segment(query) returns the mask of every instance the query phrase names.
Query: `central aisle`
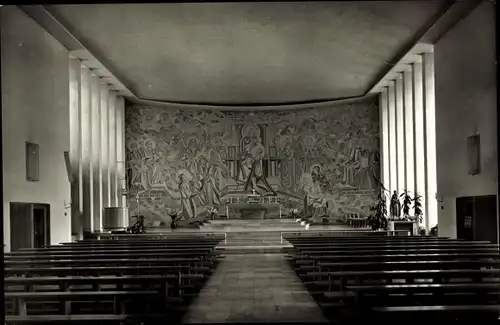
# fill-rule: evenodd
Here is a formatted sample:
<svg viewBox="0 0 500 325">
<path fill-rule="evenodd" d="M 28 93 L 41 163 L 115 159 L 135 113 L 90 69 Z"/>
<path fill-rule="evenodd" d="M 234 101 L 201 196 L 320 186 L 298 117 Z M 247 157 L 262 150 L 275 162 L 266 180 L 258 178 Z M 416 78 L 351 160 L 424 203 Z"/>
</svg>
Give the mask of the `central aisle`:
<svg viewBox="0 0 500 325">
<path fill-rule="evenodd" d="M 247 323 L 272 322 L 316 322 L 328 323 L 321 311 L 300 280 L 287 263 L 282 254 L 249 254 L 239 255 L 228 254 L 225 259 L 221 261 L 215 273 L 210 278 L 198 297 L 194 301 L 184 319 L 185 323 L 200 323 L 243 322 Z"/>
</svg>

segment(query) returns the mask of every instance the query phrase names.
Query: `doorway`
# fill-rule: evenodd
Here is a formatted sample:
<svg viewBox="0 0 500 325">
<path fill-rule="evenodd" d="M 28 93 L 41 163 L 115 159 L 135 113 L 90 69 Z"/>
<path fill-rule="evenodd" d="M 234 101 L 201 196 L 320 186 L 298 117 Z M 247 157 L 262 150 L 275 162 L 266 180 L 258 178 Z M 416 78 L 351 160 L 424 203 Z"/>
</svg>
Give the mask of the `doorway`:
<svg viewBox="0 0 500 325">
<path fill-rule="evenodd" d="M 24 248 L 41 248 L 50 244 L 50 205 L 46 204 L 32 203 L 17 203 L 10 202 L 10 224 L 11 246 L 11 251 L 15 251 Z"/>
<path fill-rule="evenodd" d="M 462 197 L 456 199 L 456 212 L 457 238 L 465 240 L 488 241 L 493 243 L 497 243 L 497 232 L 499 228 L 497 224 L 497 203 L 496 195 L 490 195 L 486 196 Z"/>
</svg>

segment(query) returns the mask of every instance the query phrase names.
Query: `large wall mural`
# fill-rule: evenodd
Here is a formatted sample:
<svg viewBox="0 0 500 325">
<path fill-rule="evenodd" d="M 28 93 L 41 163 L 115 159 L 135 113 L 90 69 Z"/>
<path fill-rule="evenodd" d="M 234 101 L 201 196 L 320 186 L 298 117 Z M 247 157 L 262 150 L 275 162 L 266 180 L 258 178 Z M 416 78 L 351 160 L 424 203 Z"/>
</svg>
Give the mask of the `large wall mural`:
<svg viewBox="0 0 500 325">
<path fill-rule="evenodd" d="M 126 111 L 126 140 L 130 214 L 144 214 L 148 221 L 169 225 L 170 215 L 177 213 L 186 221 L 207 214 L 207 209 L 214 207 L 223 212 L 228 198 L 242 196 L 253 192 L 265 197 L 278 197 L 285 214 L 290 207 L 305 211 L 313 217 L 327 215 L 337 217 L 345 213 L 358 213 L 366 215 L 377 194 L 380 170 L 379 155 L 379 126 L 377 102 L 370 100 L 340 106 L 289 111 L 224 112 L 209 110 L 178 110 L 161 107 L 128 104 Z"/>
</svg>

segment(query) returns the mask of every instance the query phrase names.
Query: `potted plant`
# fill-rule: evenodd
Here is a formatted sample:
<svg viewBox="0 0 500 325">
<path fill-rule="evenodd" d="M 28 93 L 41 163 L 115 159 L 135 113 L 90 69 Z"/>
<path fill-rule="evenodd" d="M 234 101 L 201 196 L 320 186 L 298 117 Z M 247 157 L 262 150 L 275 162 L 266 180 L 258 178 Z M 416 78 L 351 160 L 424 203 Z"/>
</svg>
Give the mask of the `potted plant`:
<svg viewBox="0 0 500 325">
<path fill-rule="evenodd" d="M 417 193 L 415 196 L 414 200 L 413 198 L 414 206 L 414 214 L 415 218 L 418 223 L 422 223 L 423 222 L 423 218 L 422 203 L 421 201 L 422 197 Z"/>
<path fill-rule="evenodd" d="M 408 220 L 408 219 L 412 219 L 410 217 L 410 213 L 411 205 L 413 200 L 409 194 L 410 193 L 409 191 L 405 189 L 401 194 L 400 197 L 403 201 L 402 210 L 404 218 Z"/>
<path fill-rule="evenodd" d="M 383 190 L 381 190 L 377 198 L 377 202 L 370 207 L 370 215 L 367 220 L 369 225 L 374 230 L 382 229 L 387 230 L 387 207 L 386 196 Z"/>
</svg>

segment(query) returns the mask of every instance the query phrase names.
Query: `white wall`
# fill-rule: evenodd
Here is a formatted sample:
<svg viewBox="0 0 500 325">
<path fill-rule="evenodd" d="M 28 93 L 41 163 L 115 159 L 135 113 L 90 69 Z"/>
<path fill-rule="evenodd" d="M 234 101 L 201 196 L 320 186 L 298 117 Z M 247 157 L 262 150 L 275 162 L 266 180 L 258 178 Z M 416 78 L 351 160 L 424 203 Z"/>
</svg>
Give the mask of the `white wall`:
<svg viewBox="0 0 500 325">
<path fill-rule="evenodd" d="M 456 237 L 456 210 L 455 201 L 456 197 L 497 194 L 497 122 L 495 44 L 495 5 L 490 1 L 484 1 L 472 13 L 457 24 L 435 46 L 435 67 L 437 174 L 438 192 L 444 196 L 443 209 L 438 208 L 439 226 L 439 235 Z M 466 138 L 477 132 L 481 135 L 481 174 L 473 176 L 467 174 Z"/>
<path fill-rule="evenodd" d="M 62 152 L 69 150 L 69 93 L 68 89 L 69 67 L 69 55 L 65 48 L 36 23 L 14 6 L 6 6 L 1 9 L 2 77 L 3 130 L 4 214 L 4 243 L 10 246 L 9 211 L 9 202 L 33 202 L 50 204 L 51 222 L 51 242 L 56 243 L 70 240 L 70 210 L 65 210 L 64 203 L 70 199 L 70 187 L 67 176 Z M 25 175 L 25 141 L 37 143 L 40 149 L 40 182 L 27 182 Z"/>
</svg>

